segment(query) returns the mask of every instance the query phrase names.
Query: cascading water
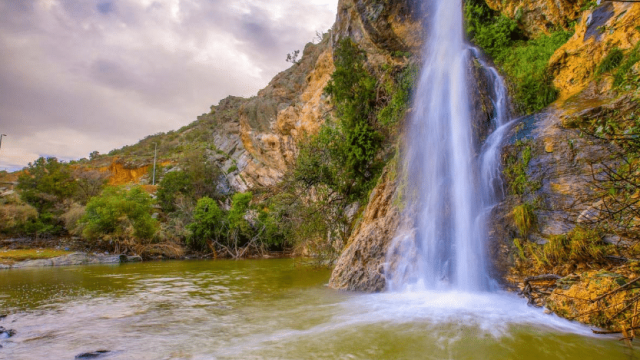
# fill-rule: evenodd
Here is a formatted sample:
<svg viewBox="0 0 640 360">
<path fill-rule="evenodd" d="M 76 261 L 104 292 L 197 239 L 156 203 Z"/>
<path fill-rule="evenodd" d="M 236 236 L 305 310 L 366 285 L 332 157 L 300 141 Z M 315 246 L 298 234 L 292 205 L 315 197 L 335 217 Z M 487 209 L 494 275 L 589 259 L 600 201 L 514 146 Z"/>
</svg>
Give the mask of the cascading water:
<svg viewBox="0 0 640 360">
<path fill-rule="evenodd" d="M 508 111 L 506 91 L 501 78 L 495 70 L 484 64 L 488 77 L 494 83 L 493 98 L 495 113 L 492 125 L 495 129 L 482 146 L 480 155 L 476 155 L 477 148 L 472 129 L 472 114 L 468 83 L 470 77 L 468 73 L 471 56 L 477 57 L 477 51 L 465 44 L 464 38 L 461 0 L 433 0 L 430 20 L 431 30 L 424 48 L 425 61 L 415 96 L 412 117 L 408 126 L 404 168 L 404 193 L 407 204 L 402 225 L 388 252 L 386 275 L 388 289 L 394 291 L 406 289 L 455 289 L 463 291 L 482 291 L 490 289 L 491 283 L 486 266 L 485 248 L 487 216 L 496 202 L 500 189 L 500 150 L 507 127 Z"/>
</svg>

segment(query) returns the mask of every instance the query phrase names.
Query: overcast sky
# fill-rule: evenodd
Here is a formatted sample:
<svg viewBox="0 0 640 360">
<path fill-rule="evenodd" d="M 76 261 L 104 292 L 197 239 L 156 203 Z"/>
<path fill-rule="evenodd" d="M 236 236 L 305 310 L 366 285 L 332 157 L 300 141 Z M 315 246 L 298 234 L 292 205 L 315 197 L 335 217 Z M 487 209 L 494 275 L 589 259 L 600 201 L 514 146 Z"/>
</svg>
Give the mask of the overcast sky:
<svg viewBox="0 0 640 360">
<path fill-rule="evenodd" d="M 0 0 L 0 133 L 6 133 L 0 152 L 0 169 L 16 170 L 40 156 L 54 156 L 65 160 L 87 157 L 93 149 L 104 153 L 127 144 L 133 144 L 147 135 L 177 129 L 193 121 L 227 95 L 253 96 L 276 74 L 290 66 L 285 61 L 287 53 L 300 49 L 315 37 L 316 31 L 326 31 L 334 23 L 338 0 Z"/>
</svg>

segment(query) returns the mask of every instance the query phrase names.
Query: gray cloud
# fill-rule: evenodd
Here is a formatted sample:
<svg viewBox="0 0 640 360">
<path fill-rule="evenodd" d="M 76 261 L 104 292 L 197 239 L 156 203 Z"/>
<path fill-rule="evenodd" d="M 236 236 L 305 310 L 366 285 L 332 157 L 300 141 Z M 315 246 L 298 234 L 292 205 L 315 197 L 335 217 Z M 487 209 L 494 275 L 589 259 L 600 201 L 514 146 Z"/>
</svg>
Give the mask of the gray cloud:
<svg viewBox="0 0 640 360">
<path fill-rule="evenodd" d="M 66 159 L 85 157 L 92 150 L 103 152 L 137 141 L 146 135 L 178 128 L 191 122 L 212 105 L 228 95 L 250 96 L 266 85 L 275 74 L 289 66 L 284 60 L 287 53 L 301 48 L 319 31 L 327 31 L 336 16 L 337 0 L 243 0 L 239 1 L 205 0 L 0 0 L 0 132 L 8 134 L 0 154 L 0 168 L 16 169 L 44 154 Z"/>
</svg>

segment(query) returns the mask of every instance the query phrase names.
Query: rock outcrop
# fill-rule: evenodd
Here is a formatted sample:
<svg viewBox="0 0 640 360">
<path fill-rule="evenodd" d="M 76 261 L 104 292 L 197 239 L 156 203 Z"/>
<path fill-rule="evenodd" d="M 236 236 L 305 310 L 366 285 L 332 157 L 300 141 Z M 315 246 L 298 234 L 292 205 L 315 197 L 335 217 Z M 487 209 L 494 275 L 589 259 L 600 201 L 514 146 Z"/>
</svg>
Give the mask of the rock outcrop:
<svg viewBox="0 0 640 360">
<path fill-rule="evenodd" d="M 640 4 L 612 2 L 604 2 L 601 6 L 589 11 L 585 11 L 578 20 L 573 37 L 564 45 L 557 50 L 550 60 L 550 64 L 554 77 L 554 84 L 560 91 L 560 98 L 565 99 L 587 88 L 600 63 L 613 49 L 628 50 L 634 47 L 640 40 L 640 31 L 638 27 L 640 23 Z M 604 94 L 611 89 L 611 79 L 604 79 L 603 83 L 599 85 L 597 91 Z"/>
</svg>

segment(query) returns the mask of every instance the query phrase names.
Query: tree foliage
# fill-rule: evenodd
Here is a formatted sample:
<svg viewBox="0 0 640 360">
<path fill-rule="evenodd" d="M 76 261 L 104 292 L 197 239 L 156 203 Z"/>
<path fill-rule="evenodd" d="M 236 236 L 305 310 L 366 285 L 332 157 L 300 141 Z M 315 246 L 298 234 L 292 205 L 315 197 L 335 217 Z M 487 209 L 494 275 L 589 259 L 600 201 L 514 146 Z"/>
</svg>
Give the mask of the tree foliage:
<svg viewBox="0 0 640 360">
<path fill-rule="evenodd" d="M 159 184 L 157 195 L 157 199 L 159 204 L 165 212 L 174 212 L 176 209 L 176 199 L 181 196 L 188 198 L 193 198 L 195 195 L 195 190 L 192 178 L 190 174 L 182 171 L 173 171 L 168 173 L 164 176 Z"/>
<path fill-rule="evenodd" d="M 29 163 L 28 167 L 24 169 L 23 174 L 19 177 L 17 187 L 20 191 L 20 195 L 22 200 L 36 208 L 40 214 L 52 211 L 55 207 L 66 199 L 71 198 L 77 189 L 77 185 L 73 178 L 71 170 L 67 164 L 60 162 L 54 157 L 47 158 L 41 157 L 32 163 Z"/>
</svg>

